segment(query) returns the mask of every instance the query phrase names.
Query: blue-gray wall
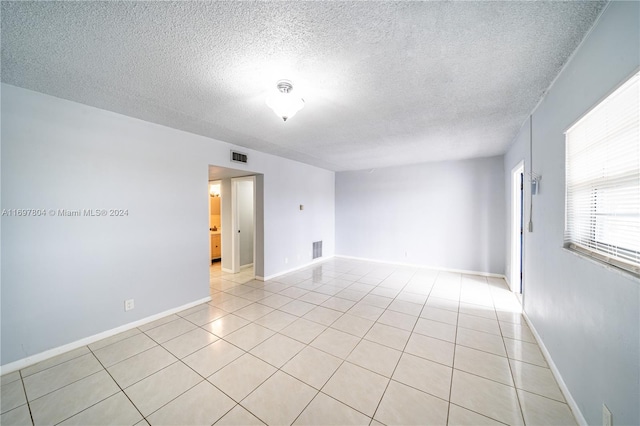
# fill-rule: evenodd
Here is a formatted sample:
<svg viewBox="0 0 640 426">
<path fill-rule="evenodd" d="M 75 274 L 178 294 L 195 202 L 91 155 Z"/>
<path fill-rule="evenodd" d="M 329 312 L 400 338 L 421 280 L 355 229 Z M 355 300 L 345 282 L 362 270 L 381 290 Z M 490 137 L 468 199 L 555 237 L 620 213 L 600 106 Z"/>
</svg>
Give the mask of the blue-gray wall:
<svg viewBox="0 0 640 426">
<path fill-rule="evenodd" d="M 505 225 L 503 162 L 502 156 L 458 161 L 438 162 L 361 171 L 336 172 L 336 253 L 342 255 L 444 268 L 500 274 L 504 272 L 504 245 Z"/>
<path fill-rule="evenodd" d="M 588 423 L 595 425 L 602 423 L 602 402 L 610 408 L 616 425 L 640 425 L 640 280 L 615 271 L 563 249 L 565 202 L 565 147 L 564 132 L 571 124 L 634 72 L 640 64 L 640 2 L 612 2 L 556 81 L 533 115 L 533 172 L 542 175 L 540 194 L 533 196 L 533 233 L 525 233 L 525 310 L 542 339 L 570 392 Z M 529 145 L 529 128 L 527 123 L 505 156 L 505 181 L 509 189 L 511 169 L 524 158 L 527 174 L 530 170 Z M 509 190 L 505 195 L 509 209 Z"/>
</svg>

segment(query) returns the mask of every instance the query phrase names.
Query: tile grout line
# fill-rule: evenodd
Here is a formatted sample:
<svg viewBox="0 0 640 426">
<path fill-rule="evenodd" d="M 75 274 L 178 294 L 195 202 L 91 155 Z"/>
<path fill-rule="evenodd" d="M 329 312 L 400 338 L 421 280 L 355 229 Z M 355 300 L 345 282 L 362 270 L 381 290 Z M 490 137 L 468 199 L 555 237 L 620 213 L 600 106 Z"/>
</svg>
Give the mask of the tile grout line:
<svg viewBox="0 0 640 426">
<path fill-rule="evenodd" d="M 512 368 L 510 360 L 509 353 L 506 346 L 505 338 L 502 331 L 502 327 L 498 319 L 498 327 L 500 331 L 500 336 L 503 344 L 509 367 L 509 371 L 511 375 L 511 379 L 513 382 L 513 388 L 516 395 L 516 399 L 518 403 L 519 413 L 524 425 L 526 425 L 526 421 L 524 417 L 524 411 L 522 407 L 522 402 L 520 401 L 520 397 L 513 372 L 513 368 Z M 492 301 L 495 308 L 495 300 L 491 292 Z M 497 318 L 497 312 L 496 315 Z"/>
<path fill-rule="evenodd" d="M 22 378 L 22 370 L 19 370 L 23 386 L 23 390 L 28 403 L 33 402 L 59 391 L 83 380 L 97 374 L 101 371 L 96 371 L 89 374 L 85 376 L 54 389 L 37 397 L 30 401 L 26 393 L 26 387 Z M 90 354 L 96 357 L 90 352 L 55 365 L 42 370 L 25 377 L 25 379 L 36 375 L 40 373 L 56 367 L 60 366 L 65 363 L 73 361 L 79 358 Z M 31 408 L 29 404 L 30 413 L 31 412 Z M 92 404 L 92 406 L 96 404 Z"/>
<path fill-rule="evenodd" d="M 241 348 L 238 348 L 242 350 L 247 354 L 251 355 L 255 357 L 261 361 L 266 363 L 270 365 L 275 368 L 275 371 L 270 375 L 263 381 L 259 383 L 256 387 L 239 401 L 237 401 L 213 384 L 212 385 L 218 389 L 235 402 L 236 402 L 236 406 L 240 406 L 248 412 L 259 420 L 266 424 L 263 420 L 250 410 L 241 403 L 246 399 L 252 394 L 261 386 L 278 372 L 285 374 L 293 379 L 302 383 L 307 386 L 316 391 L 316 393 L 313 398 L 309 401 L 297 416 L 294 420 L 298 418 L 317 396 L 321 391 L 295 377 L 282 370 L 281 367 L 277 367 L 258 357 L 249 352 L 254 349 L 261 344 L 268 340 L 272 338 L 277 334 L 287 337 L 289 337 L 279 332 L 283 330 L 277 331 L 264 327 L 267 329 L 275 333 L 268 338 L 252 347 L 249 351 L 245 351 Z M 260 325 L 255 323 L 255 321 L 267 315 L 272 312 L 276 311 L 285 313 L 296 317 L 298 318 L 283 328 L 283 329 L 287 327 L 296 321 L 303 318 L 306 313 L 301 316 L 282 311 L 278 308 L 274 308 L 270 306 L 259 303 L 259 301 L 252 301 L 252 303 L 257 303 L 263 306 L 268 306 L 274 310 L 260 317 L 255 320 L 251 321 L 244 326 L 248 326 L 249 324 L 253 324 Z M 310 344 L 315 338 L 308 344 L 302 343 L 306 346 L 295 354 L 288 360 L 283 364 L 283 366 L 292 359 L 296 356 L 303 350 L 310 345 Z M 212 375 L 221 370 L 235 361 L 232 361 L 215 372 Z M 292 284 L 280 291 L 284 291 L 290 288 L 295 286 L 295 284 Z M 216 420 L 216 423 L 220 421 L 224 416 L 224 414 L 220 419 Z M 299 300 L 296 298 L 292 298 L 292 301 Z M 235 406 L 228 411 L 225 415 L 232 410 Z M 279 292 L 277 293 L 273 293 L 273 295 L 280 294 Z M 224 341 L 233 345 L 234 344 L 230 342 Z M 221 336 L 220 339 L 225 340 Z M 204 379 L 210 383 L 208 379 Z M 330 327 L 325 326 L 325 329 Z M 295 339 L 291 339 L 296 341 L 300 342 Z M 236 297 L 241 297 L 240 295 Z M 318 306 L 320 305 L 316 305 L 316 307 Z M 234 330 L 234 332 L 236 331 L 238 330 Z M 235 359 L 239 359 L 239 357 Z M 271 296 L 266 296 L 269 297 Z M 289 296 L 284 296 L 287 297 Z M 244 299 L 247 300 L 249 299 Z M 291 302 L 286 302 L 289 303 Z M 233 333 L 228 333 L 231 334 Z"/>
<path fill-rule="evenodd" d="M 404 353 L 432 362 L 446 367 L 451 368 L 450 366 L 416 355 L 411 354 L 407 352 L 405 352 L 406 346 L 407 346 L 410 339 L 409 337 L 405 343 L 402 350 L 400 350 L 401 354 L 401 356 L 395 366 L 391 376 L 394 374 L 401 358 Z M 398 329 L 396 330 L 408 331 L 410 335 L 417 332 L 414 331 L 418 321 L 423 317 L 420 316 L 426 305 L 426 301 L 422 305 L 421 311 L 416 318 L 416 321 L 411 331 L 400 328 L 393 325 L 386 324 L 382 323 L 378 323 L 392 328 Z M 418 391 L 422 392 L 440 399 L 442 399 L 430 393 L 401 382 L 398 382 L 408 387 L 410 387 Z M 451 343 L 451 342 L 433 337 L 425 335 L 420 334 L 422 333 L 416 333 L 422 336 L 433 338 L 437 340 L 445 341 L 446 342 Z M 390 347 L 380 343 L 371 341 L 371 342 L 380 344 L 385 347 L 397 350 L 396 348 Z M 396 312 L 408 315 L 411 315 L 404 312 L 394 311 L 392 309 L 392 312 Z M 428 300 L 431 290 L 430 290 L 428 295 L 427 296 L 427 300 Z M 377 374 L 380 374 L 368 369 L 367 370 Z M 437 279 L 437 274 L 434 280 L 434 281 L 434 283 Z M 393 300 L 395 301 L 397 298 L 396 296 Z M 402 293 L 401 289 L 398 294 Z M 390 380 L 393 380 L 392 377 L 390 377 Z M 403 288 L 406 288 L 406 283 L 405 285 Z M 432 290 L 433 286 L 432 284 L 431 288 Z M 373 323 L 377 323 L 377 319 L 376 321 Z M 386 311 L 388 308 L 384 310 Z"/>
<path fill-rule="evenodd" d="M 232 396 L 228 394 L 217 386 L 209 381 L 207 378 L 212 376 L 241 357 L 249 352 L 245 352 L 245 353 L 236 358 L 213 373 L 210 376 L 206 377 L 203 376 L 192 368 L 187 364 L 182 361 L 182 359 L 179 359 L 185 366 L 193 371 L 203 379 L 203 380 L 185 391 L 168 402 L 164 405 L 160 407 L 152 413 L 150 415 L 158 411 L 179 397 L 197 386 L 202 382 L 206 382 L 212 386 L 223 394 L 236 404 L 232 407 L 215 421 L 213 424 L 217 423 L 225 416 L 236 407 L 240 405 L 240 402 L 235 400 Z M 268 380 L 271 376 L 270 375 L 267 379 L 259 384 L 258 387 Z M 254 413 L 250 413 L 256 417 Z M 230 344 L 232 343 L 226 342 Z"/>
<path fill-rule="evenodd" d="M 90 352 L 113 381 L 120 390 L 124 396 L 128 399 L 131 404 L 138 412 L 146 422 L 146 417 L 142 413 L 136 405 L 130 398 L 129 396 L 115 379 L 104 365 L 100 359 L 96 356 L 92 349 L 87 346 Z M 91 406 L 91 407 L 88 407 L 81 411 L 82 412 L 86 410 L 109 398 L 116 394 L 113 394 Z M 75 416 L 81 412 L 74 414 Z M 74 416 L 69 417 L 70 418 Z"/>
<path fill-rule="evenodd" d="M 179 358 L 172 353 L 167 350 L 163 345 L 152 337 L 147 335 L 145 331 L 140 330 L 141 333 L 145 335 L 157 345 L 146 350 L 132 356 L 124 359 L 115 364 L 114 365 L 132 358 L 140 354 L 148 351 L 156 347 L 160 347 L 171 354 L 172 356 L 176 358 L 176 361 L 154 372 L 135 382 L 128 386 L 128 388 L 170 367 L 179 362 L 186 366 L 188 368 L 203 379 L 203 381 L 209 381 L 193 369 Z M 140 414 L 144 420 L 148 422 L 147 418 L 167 405 L 190 390 L 201 383 L 201 381 L 190 387 L 153 411 L 148 416 L 144 416 L 135 403 L 131 400 L 129 396 L 107 369 L 93 352 L 89 347 L 89 349 L 91 352 L 105 370 L 120 389 L 120 390 L 127 398 Z M 147 331 L 160 327 L 164 325 L 169 324 L 177 320 L 177 319 L 159 325 L 148 330 Z M 174 337 L 175 339 L 196 329 L 193 329 Z M 179 316 L 179 319 L 184 319 L 183 317 Z M 188 319 L 187 321 L 191 323 Z M 169 341 L 173 339 L 169 339 Z M 223 391 L 219 389 L 221 392 Z"/>
<path fill-rule="evenodd" d="M 280 372 L 300 382 L 314 390 L 316 394 L 296 417 L 292 423 L 301 415 L 307 407 L 315 398 L 320 392 L 319 390 L 297 378 L 282 370 L 281 367 L 277 367 L 258 357 L 250 353 L 250 351 L 246 351 L 246 354 L 249 354 L 255 357 L 261 361 L 273 366 L 276 370 L 263 381 L 259 383 L 256 387 L 239 401 L 236 403 L 252 415 L 267 425 L 269 424 L 262 419 L 255 413 L 251 411 L 241 403 L 251 395 L 259 388 L 277 373 Z M 260 343 L 252 347 L 250 350 L 254 349 L 280 332 L 275 332 L 274 334 Z M 304 348 L 299 351 L 283 364 L 283 366 L 303 350 Z M 217 424 L 224 416 L 216 421 Z M 310 345 L 306 345 L 305 348 L 309 346 Z M 303 317 L 298 317 L 299 319 Z M 217 371 L 223 370 L 221 369 Z"/>
<path fill-rule="evenodd" d="M 498 325 L 500 326 L 500 323 L 499 319 L 497 317 L 497 313 L 493 296 L 493 291 L 492 293 L 490 289 L 490 294 L 492 298 L 493 310 L 494 314 L 496 317 L 496 321 L 498 321 Z M 504 385 L 504 383 L 498 382 L 492 379 L 489 379 L 482 376 L 477 375 L 477 374 L 465 372 L 465 373 L 469 374 L 488 380 L 492 381 L 496 383 Z M 534 392 L 530 392 L 532 393 L 550 400 L 552 401 L 556 401 L 561 403 L 563 402 L 555 400 L 552 398 L 550 398 L 543 395 L 540 395 Z M 481 332 L 485 334 L 492 334 L 494 333 L 490 333 L 479 330 L 471 329 L 470 330 L 478 332 Z M 519 361 L 530 365 L 541 367 L 539 368 L 545 368 L 534 364 L 523 361 Z M 489 352 L 483 351 L 475 348 L 471 348 L 471 349 L 480 351 L 494 355 L 496 355 Z M 501 326 L 500 328 L 501 332 L 500 338 L 501 337 L 503 341 L 503 347 L 504 345 L 504 336 L 502 335 L 502 331 Z M 506 356 L 503 358 L 506 358 L 508 362 L 509 360 L 508 353 L 506 353 L 506 348 L 505 346 L 505 350 Z M 484 417 L 488 417 L 483 414 L 479 413 L 476 413 Z M 515 387 L 515 381 L 513 386 L 514 390 L 519 388 Z M 458 316 L 460 313 L 460 307 L 458 307 Z M 458 324 L 456 327 L 456 336 L 457 334 L 457 330 L 459 326 Z M 460 306 L 460 299 L 458 302 L 458 306 Z M 474 412 L 473 410 L 469 410 L 468 408 L 464 408 L 470 411 Z M 511 340 L 516 340 L 521 341 L 518 339 L 513 339 Z M 463 274 L 460 274 L 461 278 Z M 479 316 L 477 317 L 481 318 L 483 317 Z M 468 347 L 465 345 L 461 345 L 466 347 Z M 426 302 L 424 306 L 426 307 Z M 456 347 L 458 343 L 456 342 Z M 454 350 L 454 355 L 455 353 L 455 348 Z M 462 285 L 460 288 L 461 288 L 462 291 Z M 510 369 L 510 373 L 512 374 L 511 371 Z M 521 412 L 522 414 L 522 411 L 520 407 Z M 487 285 L 489 285 L 488 283 L 487 281 Z M 470 314 L 474 316 L 476 315 Z M 465 328 L 467 327 L 463 327 L 461 328 Z M 459 371 L 463 371 L 465 370 L 461 370 Z M 501 423 L 503 422 L 498 421 Z M 458 404 L 453 404 L 456 405 Z"/>
<path fill-rule="evenodd" d="M 428 299 L 429 295 L 427 295 L 427 298 L 423 304 L 419 314 L 418 315 L 407 340 L 404 345 L 399 358 L 390 376 L 384 391 L 376 407 L 372 416 L 371 415 L 372 420 L 371 424 L 376 415 L 378 411 L 390 384 L 393 379 L 393 376 L 405 352 L 405 350 L 409 342 L 417 324 L 421 314 Z M 439 271 L 434 279 L 434 284 L 437 279 Z M 396 300 L 397 296 L 396 296 L 390 304 L 390 305 Z M 410 280 L 402 287 L 404 289 Z M 430 294 L 433 288 L 432 284 L 429 294 Z M 398 294 L 399 294 L 403 291 L 401 289 Z M 415 271 L 413 275 L 415 277 Z"/>
<path fill-rule="evenodd" d="M 298 415 L 294 420 L 295 421 L 304 411 L 311 403 L 315 399 L 319 393 L 323 393 L 325 395 L 334 399 L 332 396 L 327 394 L 321 391 L 327 384 L 340 368 L 346 362 L 348 357 L 363 339 L 362 337 L 358 342 L 348 354 L 342 359 L 340 364 L 329 377 L 318 391 L 314 397 L 305 407 Z M 334 357 L 339 358 L 334 354 L 332 354 L 321 349 L 310 345 L 314 342 L 314 341 L 328 329 L 330 329 L 341 332 L 347 334 L 351 336 L 358 337 L 351 334 L 338 329 L 334 329 L 330 326 L 326 326 L 325 330 L 308 343 L 306 347 L 311 347 Z M 335 400 L 354 410 L 361 413 L 372 420 L 373 418 L 364 413 L 348 404 L 342 401 Z M 346 311 L 341 313 L 343 314 L 331 324 L 334 323 L 348 312 Z M 294 377 L 295 379 L 307 384 L 299 379 Z M 288 374 L 287 372 L 283 371 L 283 373 Z M 337 296 L 331 296 L 332 298 Z M 311 385 L 306 384 L 309 386 Z M 332 308 L 327 308 L 330 309 Z"/>
<path fill-rule="evenodd" d="M 49 366 L 26 376 L 24 378 L 30 377 L 52 368 L 57 367 L 63 364 L 81 357 L 88 353 L 83 353 L 79 355 Z M 74 349 L 70 351 L 62 353 L 58 355 L 48 359 L 46 359 L 40 362 L 23 368 L 19 370 L 21 378 L 23 375 L 23 371 L 33 367 L 44 362 L 46 362 L 58 357 L 65 355 L 74 351 L 77 351 L 83 347 L 89 347 L 86 345 Z"/>
<path fill-rule="evenodd" d="M 474 376 L 500 384 L 504 385 L 505 384 L 492 379 L 481 376 L 477 374 L 455 368 L 455 352 L 458 345 L 457 338 L 458 328 L 462 328 L 478 332 L 485 334 L 492 335 L 491 333 L 460 326 L 457 320 L 456 327 L 456 341 L 454 344 L 454 366 L 451 367 L 452 371 L 458 370 Z M 450 406 L 455 405 L 471 412 L 473 412 L 483 417 L 488 418 L 503 424 L 503 422 L 492 418 L 466 407 L 463 407 L 457 404 L 451 402 L 451 394 L 453 382 L 453 376 L 450 386 L 450 391 L 448 413 L 449 417 Z M 461 313 L 460 310 L 460 303 L 470 304 L 467 302 L 461 302 L 460 298 L 462 291 L 462 279 L 464 274 L 460 274 L 460 283 L 459 287 L 460 289 L 458 297 L 458 309 L 456 313 L 458 318 Z M 493 355 L 500 356 L 492 353 L 464 345 L 459 345 L 461 346 Z M 493 309 L 495 315 L 497 316 L 495 309 L 495 303 Z M 467 314 L 476 317 L 474 314 Z M 478 316 L 479 319 L 484 317 Z M 508 360 L 507 356 L 504 357 Z"/>
<path fill-rule="evenodd" d="M 223 416 L 216 420 L 216 423 L 237 405 L 239 405 L 239 403 L 229 395 L 221 389 L 216 386 L 208 380 L 208 378 L 203 376 L 198 372 L 196 371 L 182 360 L 191 355 L 189 354 L 182 358 L 179 358 L 171 353 L 172 356 L 176 357 L 177 361 L 173 362 L 169 365 L 164 367 L 157 371 L 136 382 L 136 384 L 147 378 L 179 362 L 192 371 L 201 378 L 204 379 L 203 380 L 190 387 L 184 391 L 162 405 L 152 412 L 147 416 L 143 415 L 143 419 L 148 422 L 147 418 L 172 402 L 192 389 L 199 385 L 200 383 L 205 382 L 209 383 L 222 393 L 233 401 L 236 405 L 228 411 Z M 224 340 L 224 338 L 211 333 L 219 339 L 217 340 L 222 340 L 231 345 L 239 349 L 244 352 L 244 353 L 233 360 L 226 364 L 218 370 L 211 374 L 209 377 L 227 366 L 233 362 L 249 352 L 245 351 L 241 348 L 228 341 Z M 160 343 L 159 343 L 149 336 L 148 337 L 156 342 L 158 346 L 162 347 L 163 349 L 168 350 Z M 183 335 L 188 333 L 194 330 L 191 330 L 175 337 L 179 337 Z M 248 323 L 233 332 L 240 330 L 250 323 Z M 121 387 L 123 394 L 124 392 L 128 399 L 128 396 Z M 136 408 L 137 409 L 139 408 L 129 399 Z M 201 348 L 193 352 L 194 353 L 203 348 Z M 141 416 L 143 414 L 140 412 Z M 217 320 L 211 321 L 213 322 Z M 228 334 L 232 334 L 232 332 Z"/>
<path fill-rule="evenodd" d="M 352 406 L 343 401 L 340 401 L 328 394 L 322 391 L 327 384 L 345 362 L 346 363 L 349 356 L 362 341 L 365 340 L 363 335 L 363 337 L 359 337 L 360 340 L 358 342 L 353 348 L 342 360 L 340 364 L 329 377 L 318 391 L 314 397 L 303 409 L 294 420 L 294 423 L 304 411 L 318 395 L 321 393 L 358 412 L 364 415 L 370 419 L 369 425 L 373 422 L 373 418 L 375 414 L 374 410 L 374 415 L 370 416 L 364 413 Z M 328 329 L 333 327 L 329 326 L 326 326 L 326 329 L 307 344 L 307 347 L 311 347 L 320 351 L 328 354 L 337 358 L 334 354 L 331 354 L 321 349 L 311 346 L 311 342 L 312 343 L 322 334 Z M 347 311 L 341 312 L 342 314 L 339 318 L 335 320 L 332 324 L 334 323 L 348 312 L 349 308 Z M 352 333 L 347 333 L 341 330 L 332 329 L 336 331 L 342 332 L 351 336 L 358 337 L 351 334 Z M 374 321 L 365 334 L 366 335 L 377 321 Z M 376 374 L 379 374 L 365 368 L 361 367 L 356 364 L 353 364 L 359 367 Z M 373 289 L 366 293 L 368 296 Z M 333 294 L 330 298 L 335 297 L 339 297 Z M 301 380 L 294 377 L 297 380 L 301 381 L 303 383 L 307 384 Z M 353 308 L 359 301 L 354 303 Z M 283 373 L 288 374 L 287 372 L 283 371 Z M 355 280 L 352 284 L 356 282 Z M 311 386 L 314 390 L 313 386 Z M 385 390 L 386 393 L 386 387 Z M 383 394 L 384 397 L 384 391 Z M 348 299 L 343 299 L 346 300 Z M 327 308 L 330 309 L 332 308 Z M 389 380 L 390 382 L 390 377 Z M 387 385 L 388 387 L 388 382 Z"/>
<path fill-rule="evenodd" d="M 453 375 L 451 384 L 449 401 L 448 416 L 449 414 L 451 405 L 455 405 L 459 407 L 469 411 L 477 414 L 483 417 L 493 420 L 502 424 L 506 424 L 501 421 L 488 416 L 466 407 L 451 402 L 451 393 L 453 385 Z M 479 375 L 461 370 L 455 368 L 455 350 L 458 345 L 457 340 L 457 333 L 459 325 L 456 325 L 456 342 L 454 348 L 454 367 L 452 368 L 452 372 L 456 370 L 464 372 L 471 375 L 497 383 L 505 385 L 504 383 L 498 382 L 492 379 L 487 378 Z M 460 286 L 460 294 L 462 291 L 462 283 Z M 461 281 L 464 274 L 460 274 Z M 458 305 L 460 308 L 460 300 L 458 300 Z M 460 314 L 458 307 L 458 318 Z M 461 345 L 461 346 L 471 348 L 465 345 Z M 495 304 L 494 306 L 494 314 L 495 312 Z M 477 350 L 479 349 L 472 348 L 471 349 Z M 483 352 L 491 354 L 491 353 L 483 351 Z M 487 334 L 492 334 L 490 333 L 484 333 Z M 461 328 L 466 328 L 465 326 Z M 477 329 L 473 331 L 478 331 Z"/>
<path fill-rule="evenodd" d="M 370 420 L 369 425 L 373 424 L 374 421 L 381 423 L 383 423 L 377 420 L 375 420 L 375 414 L 376 414 L 380 404 L 386 392 L 391 381 L 391 377 L 393 376 L 393 372 L 395 372 L 395 369 L 401 358 L 404 351 L 401 351 L 401 355 L 396 363 L 396 367 L 394 367 L 394 370 L 389 377 L 384 390 L 380 398 L 372 415 L 370 416 L 366 415 L 372 420 Z M 354 347 L 350 353 L 345 358 L 341 366 L 346 362 L 348 357 L 363 340 L 365 340 L 364 337 L 371 329 L 377 322 L 377 320 L 375 320 L 372 325 L 371 325 L 367 331 L 360 340 Z M 393 273 L 391 273 L 379 282 L 373 289 L 366 293 L 368 295 L 372 293 L 370 292 L 376 289 L 379 288 L 380 284 L 390 277 Z M 385 313 L 388 308 L 393 302 L 395 300 L 395 296 L 386 308 L 378 318 L 379 319 Z M 333 378 L 333 373 L 332 375 L 326 383 L 325 381 L 325 386 L 330 380 L 332 376 Z M 371 370 L 359 366 L 359 367 L 368 370 L 366 371 L 371 371 Z M 334 373 L 335 374 L 340 367 L 338 367 Z M 374 372 L 372 371 L 374 374 L 380 374 L 375 372 Z M 384 296 L 377 295 L 377 296 L 384 297 Z M 355 303 L 359 303 L 362 299 L 359 301 Z M 347 405 L 344 401 L 343 404 Z M 406 285 L 406 283 L 403 287 L 403 289 Z M 350 407 L 354 409 L 356 408 L 352 407 Z M 373 305 L 368 305 L 371 306 L 375 306 Z M 405 346 L 406 348 L 406 344 L 405 342 Z M 365 295 L 363 298 L 366 297 Z"/>
<path fill-rule="evenodd" d="M 27 407 L 29 411 L 29 415 L 33 426 L 35 423 L 33 416 L 33 413 L 31 408 L 29 399 L 26 393 L 26 387 L 24 383 L 24 379 L 22 374 L 22 370 L 18 370 L 19 375 L 22 386 L 23 392 L 25 396 Z"/>
<path fill-rule="evenodd" d="M 77 380 L 67 384 L 33 400 L 35 401 L 46 396 L 59 391 L 65 388 L 81 381 L 85 379 L 98 374 L 104 371 L 110 375 L 106 370 L 99 360 L 96 360 L 99 362 L 102 369 L 101 371 L 97 371 L 90 374 Z M 81 413 L 111 397 L 117 394 L 119 392 L 115 392 L 83 409 L 75 413 L 70 416 L 63 419 L 59 422 L 57 424 L 61 423 Z M 93 353 L 90 354 L 97 359 Z"/>
<path fill-rule="evenodd" d="M 457 340 L 459 323 L 460 311 L 460 295 L 462 291 L 462 276 L 460 276 L 460 289 L 458 293 L 458 309 L 456 313 L 456 326 L 454 344 L 454 350 L 452 363 L 451 378 L 449 390 L 448 404 L 447 409 L 447 418 L 446 423 L 449 424 L 450 414 L 452 391 L 453 387 L 453 383 L 455 368 L 456 350 L 458 345 Z"/>
</svg>

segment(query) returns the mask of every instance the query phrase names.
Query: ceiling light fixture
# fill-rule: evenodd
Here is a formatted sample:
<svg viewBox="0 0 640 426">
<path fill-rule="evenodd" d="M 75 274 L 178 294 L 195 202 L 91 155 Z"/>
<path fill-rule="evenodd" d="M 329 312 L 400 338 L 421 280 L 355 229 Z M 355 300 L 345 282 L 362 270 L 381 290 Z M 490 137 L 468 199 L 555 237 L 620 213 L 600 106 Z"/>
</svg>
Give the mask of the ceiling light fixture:
<svg viewBox="0 0 640 426">
<path fill-rule="evenodd" d="M 278 91 L 269 95 L 266 99 L 266 104 L 274 111 L 276 115 L 283 119 L 285 122 L 296 114 L 300 110 L 304 107 L 304 100 L 292 94 L 293 86 L 289 80 L 279 80 L 276 86 Z"/>
</svg>

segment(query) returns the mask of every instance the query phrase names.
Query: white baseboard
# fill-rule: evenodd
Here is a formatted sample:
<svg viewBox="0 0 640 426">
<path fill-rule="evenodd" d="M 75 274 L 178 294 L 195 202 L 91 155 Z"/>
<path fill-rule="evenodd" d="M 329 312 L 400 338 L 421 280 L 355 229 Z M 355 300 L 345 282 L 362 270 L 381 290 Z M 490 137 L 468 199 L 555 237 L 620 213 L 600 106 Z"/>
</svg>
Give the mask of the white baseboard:
<svg viewBox="0 0 640 426">
<path fill-rule="evenodd" d="M 400 262 L 396 262 L 374 259 L 361 257 L 342 255 L 335 255 L 336 258 L 340 258 L 365 261 L 392 265 L 412 267 L 416 268 L 438 270 L 438 271 L 459 273 L 464 274 L 471 275 L 475 275 L 489 277 L 502 278 L 506 280 L 506 276 L 503 274 L 498 274 L 486 272 L 456 269 L 439 267 L 419 264 L 406 263 Z"/>
<path fill-rule="evenodd" d="M 425 265 L 396 262 L 359 257 L 342 255 L 334 255 L 332 256 L 319 258 L 300 266 L 265 277 L 259 276 L 254 277 L 258 280 L 263 281 L 271 280 L 275 278 L 313 265 L 319 263 L 335 258 L 339 258 L 364 261 L 386 264 L 392 265 L 413 267 L 425 269 L 431 269 L 440 271 L 460 273 L 470 275 L 475 275 L 489 277 L 502 278 L 506 280 L 506 276 L 503 274 L 498 274 L 479 271 L 475 271 L 455 269 L 430 266 Z"/>
<path fill-rule="evenodd" d="M 253 268 L 254 263 L 249 263 L 251 264 L 248 264 L 240 266 L 240 271 L 245 270 L 251 268 Z M 231 274 L 235 274 L 237 272 L 235 272 L 231 269 L 221 267 L 221 271 L 227 273 Z"/>
<path fill-rule="evenodd" d="M 164 317 L 210 301 L 211 297 L 209 296 L 151 316 L 87 337 L 37 354 L 32 355 L 10 363 L 0 366 L 0 375 L 17 371 L 45 360 L 61 354 L 115 335 Z"/>
<path fill-rule="evenodd" d="M 512 291 L 513 291 L 511 286 L 510 279 L 505 275 L 503 275 L 504 278 L 507 284 L 508 288 Z"/>
<path fill-rule="evenodd" d="M 543 341 L 529 318 L 524 311 L 522 313 L 538 344 L 563 394 L 579 425 L 584 426 L 588 426 L 587 422 L 580 410 L 576 402 L 573 398 L 569 390 L 552 358 Z"/>
<path fill-rule="evenodd" d="M 507 275 L 503 275 L 503 277 L 505 280 L 507 284 L 508 288 L 511 292 L 515 294 L 521 298 L 522 294 L 519 291 L 519 289 L 514 289 L 511 284 L 511 282 L 508 276 Z M 520 302 L 522 305 L 522 301 L 520 298 Z"/>
<path fill-rule="evenodd" d="M 315 259 L 307 263 L 288 270 L 282 271 L 271 275 L 266 277 L 258 276 L 254 277 L 258 280 L 263 281 L 267 281 L 283 275 L 297 271 L 319 263 L 322 263 L 335 257 L 333 256 L 329 256 L 327 257 L 323 257 Z"/>
</svg>

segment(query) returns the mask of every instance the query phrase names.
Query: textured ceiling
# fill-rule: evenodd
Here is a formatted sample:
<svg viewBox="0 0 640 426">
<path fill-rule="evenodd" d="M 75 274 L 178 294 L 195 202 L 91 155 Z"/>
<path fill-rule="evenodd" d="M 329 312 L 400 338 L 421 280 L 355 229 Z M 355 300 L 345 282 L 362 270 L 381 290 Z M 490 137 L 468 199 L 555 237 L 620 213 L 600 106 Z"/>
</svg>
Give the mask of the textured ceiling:
<svg viewBox="0 0 640 426">
<path fill-rule="evenodd" d="M 2 81 L 11 84 L 338 171 L 502 154 L 525 120 L 600 13 L 606 3 L 588 1 L 424 2 L 2 2 Z M 294 91 L 305 99 L 306 107 L 285 124 L 264 104 L 265 95 L 283 77 L 294 81 Z"/>
</svg>

